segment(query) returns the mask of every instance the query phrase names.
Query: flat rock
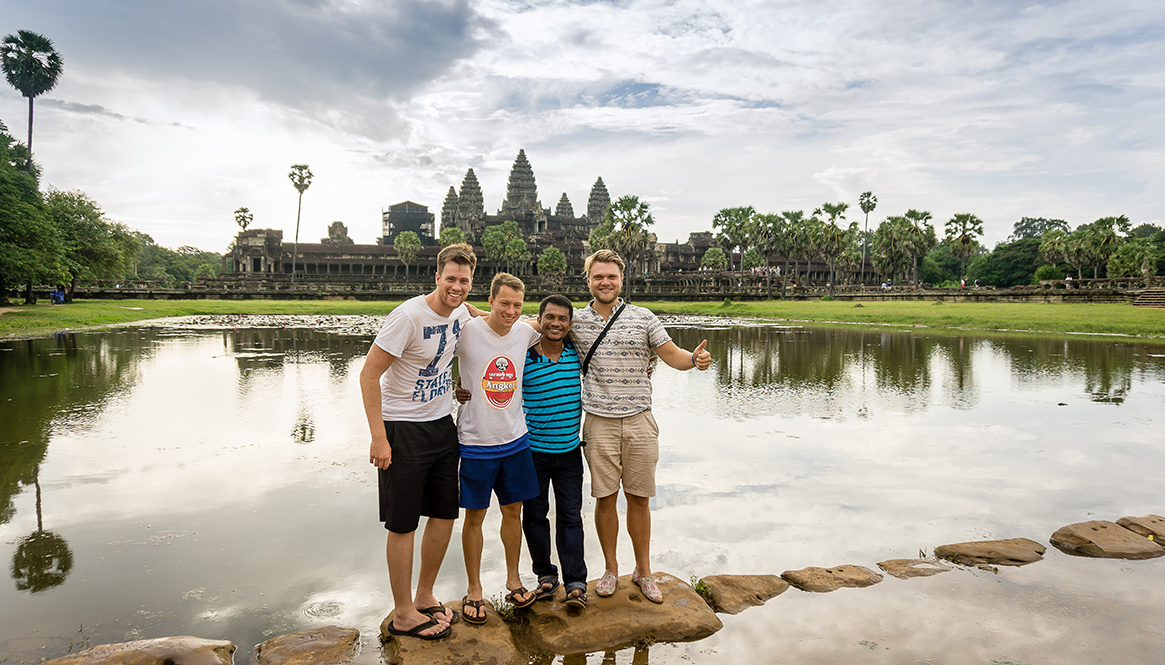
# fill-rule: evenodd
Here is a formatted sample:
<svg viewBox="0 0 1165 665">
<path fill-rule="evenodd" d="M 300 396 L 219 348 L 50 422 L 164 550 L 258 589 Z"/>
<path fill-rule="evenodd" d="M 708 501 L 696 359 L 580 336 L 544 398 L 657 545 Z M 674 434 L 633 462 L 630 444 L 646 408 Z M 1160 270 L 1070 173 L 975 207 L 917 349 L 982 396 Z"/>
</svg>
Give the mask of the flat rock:
<svg viewBox="0 0 1165 665">
<path fill-rule="evenodd" d="M 936 557 L 952 561 L 958 564 L 971 566 L 984 565 L 996 565 L 1019 566 L 1042 560 L 1046 548 L 1038 542 L 1025 538 L 1012 538 L 1014 539 L 969 542 L 938 546 L 934 552 Z"/>
<path fill-rule="evenodd" d="M 418 638 L 390 635 L 388 627 L 394 616 L 394 611 L 381 624 L 380 633 L 385 661 L 391 665 L 403 663 L 410 665 L 440 665 L 469 663 L 485 665 L 524 665 L 527 661 L 514 645 L 509 625 L 499 616 L 491 603 L 486 600 L 486 622 L 482 625 L 470 625 L 462 618 L 453 626 L 451 634 L 447 637 L 431 641 Z M 445 602 L 446 606 L 460 612 L 462 601 Z"/>
<path fill-rule="evenodd" d="M 711 596 L 710 605 L 715 612 L 735 615 L 751 607 L 763 605 L 766 601 L 781 594 L 789 588 L 789 584 L 776 575 L 715 575 L 704 577 L 700 581 L 708 587 Z"/>
<path fill-rule="evenodd" d="M 1149 539 L 1110 521 L 1097 520 L 1068 525 L 1061 528 L 1052 535 L 1050 542 L 1060 550 L 1070 555 L 1099 558 L 1146 559 L 1165 555 L 1165 548 Z"/>
<path fill-rule="evenodd" d="M 1133 532 L 1150 539 L 1159 544 L 1165 543 L 1165 517 L 1153 514 L 1149 514 L 1141 517 L 1124 517 L 1117 520 L 1117 524 Z"/>
<path fill-rule="evenodd" d="M 929 576 L 951 570 L 951 568 L 937 561 L 919 558 L 912 559 L 894 559 L 878 562 L 878 567 L 888 574 L 900 579 L 906 579 Z"/>
<path fill-rule="evenodd" d="M 232 642 L 221 640 L 210 640 L 187 636 L 177 636 L 95 646 L 42 664 L 63 665 L 232 665 L 232 657 L 236 647 Z"/>
<path fill-rule="evenodd" d="M 821 593 L 830 592 L 843 587 L 862 588 L 874 585 L 882 581 L 883 575 L 862 566 L 848 564 L 831 568 L 810 567 L 793 571 L 785 571 L 780 577 L 801 590 Z"/>
<path fill-rule="evenodd" d="M 327 626 L 320 628 L 283 635 L 265 641 L 257 646 L 256 653 L 259 665 L 336 665 L 350 662 L 355 656 L 359 631 L 338 626 Z"/>
<path fill-rule="evenodd" d="M 708 637 L 724 627 L 719 618 L 688 584 L 669 574 L 656 572 L 656 580 L 664 596 L 663 604 L 656 604 L 646 599 L 627 575 L 619 577 L 615 595 L 600 599 L 594 591 L 594 579 L 587 584 L 588 607 L 582 611 L 565 606 L 565 591 L 561 586 L 553 599 L 537 602 L 525 612 L 527 620 L 522 629 L 526 640 L 542 650 L 558 654 L 572 654 L 611 650 L 639 643 L 694 641 Z"/>
</svg>

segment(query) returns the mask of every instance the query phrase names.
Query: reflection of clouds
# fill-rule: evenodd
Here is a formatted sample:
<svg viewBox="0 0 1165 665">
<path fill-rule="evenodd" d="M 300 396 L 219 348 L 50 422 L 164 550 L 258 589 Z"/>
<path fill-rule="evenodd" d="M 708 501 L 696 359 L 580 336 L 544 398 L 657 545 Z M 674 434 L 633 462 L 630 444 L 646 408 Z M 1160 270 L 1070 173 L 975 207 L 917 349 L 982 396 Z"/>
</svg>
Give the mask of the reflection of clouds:
<svg viewBox="0 0 1165 665">
<path fill-rule="evenodd" d="M 677 372 L 661 365 L 653 380 L 661 441 L 658 496 L 653 500 L 653 565 L 670 574 L 771 573 L 812 565 L 865 564 L 963 540 L 1024 536 L 1046 543 L 1051 532 L 1068 522 L 1161 512 L 1159 495 L 1165 458 L 1160 442 L 1165 359 L 1112 350 L 1108 361 L 1079 358 L 1090 350 L 1040 342 L 945 338 L 899 345 L 901 358 L 930 364 L 926 371 L 887 369 L 884 381 L 875 362 L 882 333 L 810 343 L 808 331 L 741 332 L 749 346 L 718 351 L 714 372 Z M 348 347 L 324 334 L 315 348 L 310 338 L 272 329 L 266 337 L 205 330 L 158 340 L 134 365 L 133 382 L 94 407 L 60 415 L 40 475 L 56 506 L 51 526 L 67 536 L 78 558 L 68 581 L 37 599 L 0 587 L 0 647 L 30 631 L 58 625 L 63 636 L 83 621 L 101 622 L 103 639 L 116 642 L 132 634 L 214 633 L 248 646 L 277 634 L 321 625 L 304 611 L 312 603 L 342 602 L 344 624 L 360 628 L 374 657 L 376 628 L 391 608 L 384 558 L 384 530 L 376 520 L 376 478 L 367 462 L 367 434 L 356 378 L 368 342 L 357 335 Z M 821 595 L 789 591 L 766 605 L 726 619 L 723 632 L 698 644 L 653 646 L 650 662 L 734 663 L 779 652 L 781 662 L 991 663 L 992 659 L 1031 663 L 1092 663 L 1106 649 L 1128 662 L 1148 662 L 1145 644 L 1161 644 L 1159 593 L 1165 562 L 1076 561 L 1050 551 L 1047 561 L 995 576 L 966 571 Z M 1106 363 L 1131 386 L 1120 408 L 1094 403 L 1082 389 L 1087 366 L 1101 372 Z M 506 576 L 496 510 L 487 518 L 483 574 L 487 597 L 501 593 Z M 465 594 L 464 562 L 456 532 L 435 590 L 443 601 Z M 10 549 L 36 525 L 28 492 L 15 496 L 16 516 L 0 532 Z M 237 353 L 283 353 L 279 366 L 250 371 L 246 392 L 236 392 Z M 595 503 L 584 486 L 585 550 L 593 579 L 603 562 L 591 522 Z M 304 416 L 315 426 L 311 446 L 294 446 L 288 434 Z M 618 545 L 622 573 L 634 565 L 625 530 Z M 1028 378 L 1033 353 L 1050 357 L 1050 370 Z M 734 344 L 729 329 L 691 334 L 722 336 L 721 345 Z M 759 346 L 765 334 L 777 343 L 768 357 Z M 522 555 L 523 582 L 532 583 L 528 557 Z"/>
</svg>

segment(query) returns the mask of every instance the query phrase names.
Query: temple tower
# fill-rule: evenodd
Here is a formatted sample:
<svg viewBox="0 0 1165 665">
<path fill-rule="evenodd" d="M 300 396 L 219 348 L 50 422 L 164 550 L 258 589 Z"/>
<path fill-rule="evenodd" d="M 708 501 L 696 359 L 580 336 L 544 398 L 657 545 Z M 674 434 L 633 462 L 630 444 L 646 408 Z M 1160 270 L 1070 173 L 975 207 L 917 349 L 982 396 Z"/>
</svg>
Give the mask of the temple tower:
<svg viewBox="0 0 1165 665">
<path fill-rule="evenodd" d="M 456 191 L 454 187 L 450 186 L 441 211 L 441 221 L 440 225 L 442 229 L 450 227 L 456 227 L 459 199 Z"/>
<path fill-rule="evenodd" d="M 536 182 L 532 168 L 525 154 L 524 149 L 520 149 L 511 170 L 507 190 L 507 199 L 503 203 L 501 213 L 504 215 L 513 211 L 517 211 L 523 208 L 522 203 L 523 199 L 528 200 L 527 209 L 533 204 L 537 209 L 541 207 L 538 200 Z"/>
<path fill-rule="evenodd" d="M 556 207 L 555 214 L 556 216 L 573 218 L 574 216 L 573 208 L 566 193 L 564 191 Z"/>
<path fill-rule="evenodd" d="M 485 217 L 484 200 L 482 192 L 474 172 L 471 167 L 467 172 L 463 180 L 458 200 L 457 226 L 467 237 L 471 241 L 477 237 L 478 229 Z"/>
<path fill-rule="evenodd" d="M 590 223 L 594 225 L 602 224 L 607 209 L 611 203 L 611 199 L 603 180 L 600 175 L 595 182 L 590 191 L 587 207 L 587 218 Z"/>
</svg>

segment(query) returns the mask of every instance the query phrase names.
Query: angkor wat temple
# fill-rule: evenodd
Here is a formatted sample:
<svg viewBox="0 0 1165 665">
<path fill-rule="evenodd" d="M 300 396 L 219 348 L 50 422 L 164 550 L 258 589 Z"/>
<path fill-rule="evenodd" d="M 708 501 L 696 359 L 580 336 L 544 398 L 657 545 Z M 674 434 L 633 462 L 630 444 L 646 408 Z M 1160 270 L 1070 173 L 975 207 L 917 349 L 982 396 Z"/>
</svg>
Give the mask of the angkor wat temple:
<svg viewBox="0 0 1165 665">
<path fill-rule="evenodd" d="M 441 208 L 440 228 L 435 228 L 435 219 L 426 206 L 408 200 L 391 206 L 382 212 L 381 233 L 374 244 L 353 244 L 345 225 L 335 221 L 329 228 L 329 236 L 318 243 L 299 243 L 294 265 L 297 276 L 353 276 L 386 277 L 416 272 L 415 267 L 431 271 L 441 229 L 457 227 L 475 247 L 479 258 L 478 279 L 490 277 L 502 268 L 488 260 L 479 240 L 487 227 L 514 220 L 523 234 L 532 259 L 523 274 L 536 274 L 537 257 L 548 247 L 555 246 L 566 256 L 569 273 L 581 273 L 584 259 L 590 252 L 588 236 L 601 222 L 611 199 L 602 177 L 597 177 L 589 192 L 585 214 L 577 217 L 568 195 L 563 192 L 554 209 L 544 208 L 538 194 L 535 175 L 523 149 L 519 151 L 510 172 L 506 195 L 495 215 L 486 213 L 484 194 L 472 168 L 466 171 L 459 191 L 451 185 Z M 224 261 L 224 272 L 241 276 L 290 277 L 292 270 L 292 243 L 284 241 L 282 230 L 254 229 L 240 232 Z M 691 233 L 687 243 L 658 243 L 649 271 L 696 271 L 703 254 L 713 243 L 711 232 Z M 416 233 L 424 246 L 411 266 L 403 265 L 392 245 L 397 236 L 407 230 Z"/>
</svg>

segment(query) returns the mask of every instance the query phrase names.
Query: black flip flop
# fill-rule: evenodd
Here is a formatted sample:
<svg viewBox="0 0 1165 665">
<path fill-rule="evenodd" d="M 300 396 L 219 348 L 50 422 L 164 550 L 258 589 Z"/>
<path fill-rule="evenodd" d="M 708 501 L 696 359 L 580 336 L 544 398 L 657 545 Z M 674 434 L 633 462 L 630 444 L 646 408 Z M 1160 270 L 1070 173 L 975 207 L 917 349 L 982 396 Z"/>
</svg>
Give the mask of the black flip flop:
<svg viewBox="0 0 1165 665">
<path fill-rule="evenodd" d="M 430 617 L 428 621 L 408 630 L 402 630 L 395 628 L 394 624 L 390 622 L 388 628 L 388 632 L 395 636 L 404 636 L 415 637 L 424 640 L 435 640 L 443 638 L 449 635 L 451 631 L 451 627 L 446 627 L 443 631 L 430 635 L 424 635 L 420 633 L 425 630 L 440 625 L 436 620 Z"/>
<path fill-rule="evenodd" d="M 435 619 L 437 615 L 443 615 L 447 611 L 451 612 L 452 616 L 449 622 L 449 625 L 453 625 L 459 622 L 459 615 L 457 611 L 448 608 L 441 603 L 438 603 L 438 605 L 418 610 L 419 612 Z"/>
</svg>

